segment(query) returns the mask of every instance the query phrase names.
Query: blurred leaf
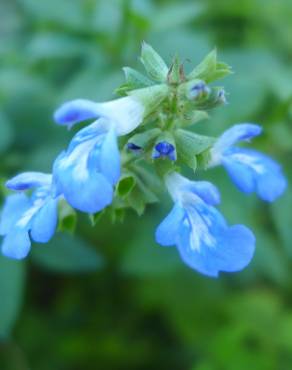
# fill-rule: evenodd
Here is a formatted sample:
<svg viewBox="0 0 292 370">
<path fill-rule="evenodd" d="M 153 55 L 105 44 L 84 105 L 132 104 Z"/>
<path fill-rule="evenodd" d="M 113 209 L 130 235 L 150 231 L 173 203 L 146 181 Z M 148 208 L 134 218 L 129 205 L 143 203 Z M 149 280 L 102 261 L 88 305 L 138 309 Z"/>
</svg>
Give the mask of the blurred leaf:
<svg viewBox="0 0 292 370">
<path fill-rule="evenodd" d="M 272 210 L 272 216 L 276 227 L 279 233 L 280 238 L 285 248 L 286 253 L 292 258 L 292 232 L 291 221 L 292 199 L 292 192 L 290 186 L 283 195 L 277 201 L 273 203 L 271 208 Z"/>
<path fill-rule="evenodd" d="M 169 4 L 158 9 L 152 17 L 151 22 L 152 20 L 152 30 L 156 32 L 169 30 L 174 28 L 185 24 L 197 18 L 202 12 L 204 8 L 202 3 L 186 2 L 181 2 L 178 4 Z"/>
<path fill-rule="evenodd" d="M 287 281 L 289 274 L 289 267 L 286 259 L 281 252 L 281 250 L 275 241 L 272 233 L 264 232 L 257 229 L 255 230 L 256 238 L 256 248 L 254 260 L 252 262 L 252 266 L 256 267 L 257 271 L 262 272 L 265 276 L 278 283 L 285 285 Z"/>
<path fill-rule="evenodd" d="M 82 273 L 95 271 L 103 267 L 103 258 L 90 246 L 87 243 L 76 236 L 64 233 L 58 233 L 47 245 L 40 244 L 33 247 L 32 252 L 33 261 L 41 266 L 56 272 L 73 273 Z"/>
<path fill-rule="evenodd" d="M 13 137 L 13 130 L 11 125 L 7 118 L 4 114 L 0 112 L 0 154 L 6 151 L 10 144 L 11 144 Z"/>
<path fill-rule="evenodd" d="M 123 271 L 129 274 L 137 276 L 154 276 L 168 274 L 174 272 L 178 267 L 182 265 L 175 247 L 166 248 L 154 243 L 153 237 L 153 233 L 149 233 L 145 234 L 141 232 L 135 232 L 136 237 L 131 242 L 124 255 L 121 263 L 121 267 Z M 143 229 L 147 226 L 144 219 Z"/>
<path fill-rule="evenodd" d="M 90 45 L 77 39 L 65 34 L 59 33 L 47 33 L 49 32 L 37 34 L 28 45 L 27 50 L 28 57 L 33 61 L 36 61 L 44 59 L 59 58 L 63 59 L 71 57 L 82 56 L 86 52 Z"/>
<path fill-rule="evenodd" d="M 22 303 L 23 291 L 25 284 L 25 267 L 23 262 L 12 260 L 0 255 L 0 294 L 1 298 L 0 311 L 0 339 L 9 336 L 20 311 Z"/>
</svg>

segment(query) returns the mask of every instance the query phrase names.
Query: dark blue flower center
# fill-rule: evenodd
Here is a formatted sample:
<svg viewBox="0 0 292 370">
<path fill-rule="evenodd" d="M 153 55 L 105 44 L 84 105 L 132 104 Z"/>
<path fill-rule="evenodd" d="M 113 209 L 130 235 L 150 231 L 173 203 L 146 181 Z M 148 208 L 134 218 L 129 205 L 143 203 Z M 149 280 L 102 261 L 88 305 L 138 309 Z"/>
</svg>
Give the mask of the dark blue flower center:
<svg viewBox="0 0 292 370">
<path fill-rule="evenodd" d="M 155 158 L 153 159 L 162 157 L 163 158 L 167 157 L 171 160 L 176 160 L 176 151 L 174 145 L 166 141 L 162 141 L 155 145 L 153 154 L 152 157 Z"/>
</svg>

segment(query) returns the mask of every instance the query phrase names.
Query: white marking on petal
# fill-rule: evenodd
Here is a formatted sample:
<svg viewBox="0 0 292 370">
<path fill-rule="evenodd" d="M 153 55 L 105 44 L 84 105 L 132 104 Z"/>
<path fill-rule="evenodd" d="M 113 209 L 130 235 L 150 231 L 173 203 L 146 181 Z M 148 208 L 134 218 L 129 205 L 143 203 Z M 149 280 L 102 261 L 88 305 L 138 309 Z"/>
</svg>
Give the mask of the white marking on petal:
<svg viewBox="0 0 292 370">
<path fill-rule="evenodd" d="M 44 204 L 45 203 L 45 199 L 43 198 L 37 198 L 34 202 L 31 208 L 26 211 L 19 220 L 16 224 L 16 226 L 20 228 L 24 228 L 27 227 L 32 218 L 39 210 Z"/>
<path fill-rule="evenodd" d="M 76 181 L 86 181 L 89 175 L 87 165 L 89 155 L 91 151 L 97 142 L 97 138 L 93 138 L 93 139 L 83 142 L 76 146 L 69 155 L 64 156 L 59 163 L 59 170 L 65 170 L 72 166 L 73 170 L 72 174 Z"/>
<path fill-rule="evenodd" d="M 211 248 L 216 246 L 216 240 L 210 232 L 210 228 L 212 227 L 212 222 L 210 218 L 199 213 L 196 209 L 196 203 L 198 204 L 203 202 L 198 196 L 191 194 L 189 197 L 193 199 L 188 201 L 185 207 L 187 214 L 186 222 L 190 228 L 190 243 L 191 249 L 195 251 L 200 252 L 200 248 L 202 244 L 203 244 Z"/>
<path fill-rule="evenodd" d="M 252 168 L 255 172 L 259 174 L 263 174 L 266 172 L 265 167 L 260 163 L 256 157 L 248 155 L 244 153 L 235 153 L 231 155 L 232 159 L 242 163 Z"/>
<path fill-rule="evenodd" d="M 143 115 L 145 110 L 144 106 L 140 102 L 136 100 L 131 97 L 126 97 L 104 103 L 99 104 L 101 110 L 100 113 L 105 117 L 110 119 L 114 123 L 116 131 L 119 136 L 128 134 L 129 133 L 139 126 L 143 119 Z"/>
</svg>

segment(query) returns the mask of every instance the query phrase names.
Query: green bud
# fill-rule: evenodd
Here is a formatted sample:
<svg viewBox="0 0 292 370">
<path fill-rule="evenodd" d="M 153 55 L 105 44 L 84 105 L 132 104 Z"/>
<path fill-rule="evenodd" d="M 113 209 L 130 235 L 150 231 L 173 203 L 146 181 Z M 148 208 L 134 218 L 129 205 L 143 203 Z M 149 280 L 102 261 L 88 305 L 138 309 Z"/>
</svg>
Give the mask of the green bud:
<svg viewBox="0 0 292 370">
<path fill-rule="evenodd" d="M 143 43 L 142 45 L 141 58 L 140 58 L 147 72 L 151 79 L 155 81 L 162 82 L 166 82 L 168 72 L 168 68 L 165 62 L 164 61 L 156 51 L 149 45 L 144 42 Z"/>
<path fill-rule="evenodd" d="M 211 91 L 208 97 L 197 102 L 196 107 L 197 109 L 204 110 L 209 110 L 216 107 L 223 105 L 227 103 L 225 95 L 225 92 L 223 88 L 216 87 L 209 91 Z"/>
<path fill-rule="evenodd" d="M 224 77 L 232 73 L 230 67 L 226 64 L 222 62 L 217 62 L 217 52 L 215 48 L 213 51 L 208 54 L 198 66 L 193 69 L 193 71 L 186 77 L 190 80 L 195 79 L 201 79 L 209 83 Z"/>
<path fill-rule="evenodd" d="M 203 99 L 209 96 L 210 92 L 210 89 L 203 80 L 195 79 L 190 81 L 189 81 L 180 85 L 178 89 L 178 93 L 180 98 L 182 99 L 186 99 L 196 101 Z"/>
<path fill-rule="evenodd" d="M 135 90 L 129 92 L 128 95 L 133 97 L 141 102 L 145 108 L 144 117 L 148 116 L 151 113 L 156 111 L 159 106 L 167 97 L 169 93 L 169 88 L 166 84 L 163 84 L 159 85 L 155 85 L 141 89 Z"/>
</svg>

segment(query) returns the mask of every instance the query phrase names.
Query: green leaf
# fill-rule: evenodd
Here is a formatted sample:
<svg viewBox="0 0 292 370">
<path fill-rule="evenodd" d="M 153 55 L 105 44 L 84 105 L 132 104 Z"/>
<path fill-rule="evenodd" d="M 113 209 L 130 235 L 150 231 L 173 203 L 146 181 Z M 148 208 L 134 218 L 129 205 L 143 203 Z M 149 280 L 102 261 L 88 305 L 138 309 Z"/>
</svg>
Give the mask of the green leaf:
<svg viewBox="0 0 292 370">
<path fill-rule="evenodd" d="M 144 42 L 143 43 L 142 45 L 141 58 L 140 58 L 147 72 L 151 79 L 155 81 L 162 82 L 166 82 L 168 72 L 168 68 L 165 62 L 164 61 L 156 51 L 149 45 Z"/>
<path fill-rule="evenodd" d="M 214 50 L 210 52 L 198 66 L 194 68 L 192 72 L 188 76 L 188 80 L 197 79 L 201 79 L 208 83 L 212 82 L 219 79 L 223 78 L 231 73 L 231 68 L 226 64 L 222 62 L 217 62 L 217 52 L 215 48 Z"/>
<path fill-rule="evenodd" d="M 86 242 L 79 238 L 65 233 L 58 233 L 49 243 L 44 245 L 42 244 L 36 245 L 32 250 L 32 260 L 41 266 L 53 271 L 68 273 L 82 273 L 95 271 L 103 267 L 103 258 L 90 246 Z"/>
<path fill-rule="evenodd" d="M 23 291 L 25 283 L 25 267 L 23 262 L 10 259 L 3 257 L 5 256 L 0 255 L 0 295 L 1 299 L 0 310 L 0 339 L 5 338 L 10 335 L 21 308 L 23 295 Z"/>
</svg>

